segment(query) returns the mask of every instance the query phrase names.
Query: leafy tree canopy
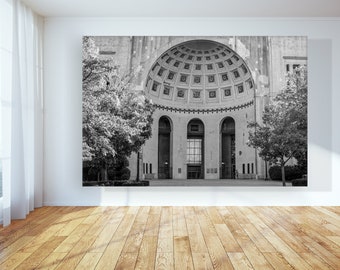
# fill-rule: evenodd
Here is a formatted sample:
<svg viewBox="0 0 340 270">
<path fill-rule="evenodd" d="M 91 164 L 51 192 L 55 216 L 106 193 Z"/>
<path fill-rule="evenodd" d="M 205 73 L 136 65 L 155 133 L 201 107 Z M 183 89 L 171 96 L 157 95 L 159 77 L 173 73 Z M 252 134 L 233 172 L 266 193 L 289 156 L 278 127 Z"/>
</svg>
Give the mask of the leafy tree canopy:
<svg viewBox="0 0 340 270">
<path fill-rule="evenodd" d="M 152 103 L 145 95 L 143 91 L 134 91 L 134 86 L 131 82 L 135 74 L 119 75 L 117 65 L 111 60 L 105 60 L 101 59 L 94 41 L 90 37 L 85 37 L 83 41 L 83 161 L 90 162 L 98 166 L 107 168 L 117 155 L 122 156 L 128 156 L 134 151 L 139 151 L 141 147 L 151 135 L 152 116 L 154 109 Z"/>
<path fill-rule="evenodd" d="M 265 109 L 262 119 L 263 124 L 261 125 L 255 122 L 249 123 L 247 126 L 251 128 L 249 132 L 249 141 L 248 145 L 258 149 L 259 156 L 273 164 L 279 164 L 282 169 L 283 183 L 285 186 L 284 172 L 283 168 L 287 161 L 294 157 L 302 159 L 307 157 L 307 71 L 305 67 L 295 69 L 292 73 L 288 73 L 286 82 L 286 86 L 281 93 L 274 97 L 272 101 Z"/>
</svg>

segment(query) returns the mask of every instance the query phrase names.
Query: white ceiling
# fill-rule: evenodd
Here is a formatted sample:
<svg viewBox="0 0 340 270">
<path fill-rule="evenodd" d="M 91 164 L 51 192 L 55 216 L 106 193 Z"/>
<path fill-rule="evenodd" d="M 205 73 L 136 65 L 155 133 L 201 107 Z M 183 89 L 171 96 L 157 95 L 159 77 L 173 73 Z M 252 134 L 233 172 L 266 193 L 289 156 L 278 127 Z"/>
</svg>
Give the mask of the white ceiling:
<svg viewBox="0 0 340 270">
<path fill-rule="evenodd" d="M 48 17 L 113 17 L 340 17 L 340 0 L 21 0 L 24 2 L 39 14 Z"/>
</svg>

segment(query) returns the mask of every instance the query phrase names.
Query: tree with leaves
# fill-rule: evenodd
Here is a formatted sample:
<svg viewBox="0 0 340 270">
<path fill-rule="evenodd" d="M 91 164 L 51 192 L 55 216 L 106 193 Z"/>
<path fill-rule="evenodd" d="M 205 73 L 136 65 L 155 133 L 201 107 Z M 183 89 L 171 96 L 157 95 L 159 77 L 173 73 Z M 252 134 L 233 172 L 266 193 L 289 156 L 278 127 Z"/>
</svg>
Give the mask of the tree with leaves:
<svg viewBox="0 0 340 270">
<path fill-rule="evenodd" d="M 134 86 L 132 80 L 135 74 L 120 75 L 117 67 L 112 60 L 101 59 L 99 55 L 99 51 L 95 44 L 94 40 L 89 37 L 84 37 L 83 42 L 83 162 L 89 167 L 94 167 L 99 169 L 99 180 L 104 181 L 108 181 L 108 170 L 119 162 L 117 159 L 125 160 L 133 152 L 137 152 L 145 142 L 151 135 L 152 115 L 154 110 L 153 105 L 150 100 L 146 97 L 143 91 L 134 91 Z"/>
<path fill-rule="evenodd" d="M 272 164 L 276 164 L 281 167 L 282 181 L 284 187 L 286 185 L 284 168 L 288 161 L 294 158 L 301 163 L 305 162 L 307 158 L 307 71 L 305 67 L 295 68 L 293 72 L 287 74 L 286 86 L 281 93 L 276 96 L 268 106 L 266 106 L 262 117 L 262 126 L 256 122 L 249 123 L 248 126 L 250 128 L 248 145 L 257 149 L 260 157 Z"/>
</svg>

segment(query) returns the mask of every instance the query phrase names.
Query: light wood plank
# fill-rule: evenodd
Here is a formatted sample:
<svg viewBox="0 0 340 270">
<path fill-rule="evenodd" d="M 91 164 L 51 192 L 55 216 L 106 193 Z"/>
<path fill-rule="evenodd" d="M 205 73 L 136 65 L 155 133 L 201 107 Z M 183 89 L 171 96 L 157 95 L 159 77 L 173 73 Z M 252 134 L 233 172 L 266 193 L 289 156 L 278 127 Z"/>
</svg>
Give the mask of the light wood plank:
<svg viewBox="0 0 340 270">
<path fill-rule="evenodd" d="M 221 216 L 218 211 L 215 207 L 207 207 L 207 214 L 209 215 L 210 219 L 213 224 L 224 224 L 223 218 Z"/>
<path fill-rule="evenodd" d="M 8 270 L 16 268 L 18 266 L 30 256 L 31 256 L 32 253 L 29 253 L 17 252 L 10 256 L 9 256 L 7 260 L 6 260 L 1 264 L 0 265 L 0 269 L 4 270 Z"/>
<path fill-rule="evenodd" d="M 160 214 L 149 214 L 149 216 L 146 224 L 145 229 L 144 235 L 149 236 L 158 236 L 159 230 L 160 218 Z"/>
<path fill-rule="evenodd" d="M 62 262 L 60 263 L 56 269 L 72 269 L 76 268 L 79 263 L 82 259 L 86 253 L 93 244 L 97 238 L 98 234 L 102 231 L 105 226 L 109 224 L 110 217 L 112 213 L 109 208 L 105 208 L 104 214 L 99 217 L 93 225 L 87 224 L 83 225 L 90 225 L 90 228 L 86 232 L 73 247 L 69 252 Z M 126 223 L 133 221 L 133 218 L 130 219 L 131 215 L 126 215 L 123 217 L 129 221 Z M 123 213 L 127 212 L 127 208 L 122 208 Z"/>
<path fill-rule="evenodd" d="M 51 252 L 53 252 L 56 247 L 66 238 L 64 237 L 59 236 L 55 236 L 51 238 L 49 238 L 49 241 L 44 243 L 41 247 L 34 252 L 26 259 L 22 262 L 21 261 L 20 265 L 15 269 L 20 270 L 35 269 L 43 260 L 49 256 Z"/>
<path fill-rule="evenodd" d="M 22 246 L 26 246 L 29 243 L 34 239 L 34 236 L 22 236 L 22 237 L 18 239 L 14 242 L 9 245 L 2 250 L 0 254 L 0 265 L 12 254 L 16 252 L 22 248 Z"/>
<path fill-rule="evenodd" d="M 99 218 L 108 213 L 108 207 L 95 207 L 91 213 L 86 217 L 85 218 L 82 222 L 82 224 L 94 224 Z M 113 210 L 113 208 L 110 209 Z"/>
<path fill-rule="evenodd" d="M 340 249 L 340 233 L 339 236 L 328 236 L 326 237 L 337 245 L 338 245 Z"/>
<path fill-rule="evenodd" d="M 254 269 L 251 264 L 247 258 L 244 253 L 240 253 L 232 252 L 233 253 L 228 253 L 228 255 L 234 268 L 234 269 L 243 270 L 247 270 Z"/>
<path fill-rule="evenodd" d="M 236 218 L 239 225 L 240 223 L 241 227 L 243 225 L 250 224 L 251 222 L 247 216 L 243 214 L 242 209 L 245 207 L 227 207 L 227 208 L 231 214 L 233 218 Z"/>
<path fill-rule="evenodd" d="M 242 225 L 242 227 L 246 233 L 252 241 L 261 252 L 273 252 L 277 251 L 275 249 L 265 237 L 256 229 L 254 225 L 250 224 L 244 224 L 246 225 Z"/>
<path fill-rule="evenodd" d="M 66 224 L 68 222 L 60 222 L 60 220 L 63 216 L 71 213 L 74 211 L 76 211 L 76 207 L 71 207 L 59 208 L 55 207 L 57 208 L 52 208 L 53 213 L 52 211 L 51 215 L 44 216 L 42 219 L 38 218 L 37 219 L 32 221 L 32 224 L 35 224 L 36 226 L 28 231 L 25 235 L 36 236 L 40 236 L 42 231 L 44 231 L 50 227 L 53 226 L 57 226 L 60 228 Z"/>
<path fill-rule="evenodd" d="M 209 253 L 192 253 L 194 266 L 194 269 L 205 270 L 212 270 L 214 269 L 210 258 Z"/>
<path fill-rule="evenodd" d="M 158 236 L 157 253 L 162 254 L 164 254 L 165 258 L 174 252 L 173 249 L 173 236 L 172 215 L 172 208 L 170 207 L 163 207 L 161 213 L 160 223 L 160 227 Z M 157 262 L 157 257 L 156 260 Z M 172 266 L 173 268 L 173 263 Z"/>
<path fill-rule="evenodd" d="M 183 209 L 183 207 L 174 207 L 173 212 L 173 235 L 176 237 L 188 236 L 185 217 Z"/>
<path fill-rule="evenodd" d="M 173 238 L 166 238 L 162 237 L 164 238 L 158 238 L 157 249 L 157 253 L 173 253 Z"/>
<path fill-rule="evenodd" d="M 199 224 L 188 224 L 189 239 L 192 252 L 195 253 L 203 253 L 203 254 L 208 252 L 204 238 L 202 233 L 201 228 Z"/>
<path fill-rule="evenodd" d="M 132 227 L 130 231 L 127 239 L 123 248 L 122 253 L 138 253 L 140 248 L 141 243 L 143 238 L 144 233 L 146 224 L 138 223 L 135 222 Z"/>
<path fill-rule="evenodd" d="M 174 236 L 174 263 L 175 269 L 194 269 L 193 264 L 192 255 L 190 247 L 189 238 L 188 236 Z"/>
<path fill-rule="evenodd" d="M 103 253 L 105 250 L 108 244 L 112 238 L 117 229 L 119 225 L 119 221 L 116 221 L 118 222 L 108 224 L 108 225 L 104 227 L 102 231 L 97 235 L 96 239 L 92 245 L 89 249 L 89 252 L 99 253 Z"/>
<path fill-rule="evenodd" d="M 226 224 L 215 224 L 215 226 L 218 236 L 220 240 L 223 245 L 226 252 L 242 252 L 242 250 L 240 246 L 235 239 L 233 235 L 230 231 Z"/>
<path fill-rule="evenodd" d="M 56 234 L 58 236 L 68 236 L 70 235 L 72 231 L 74 231 L 76 227 L 80 224 L 81 224 L 84 219 L 85 218 L 76 218 L 76 219 L 66 222 L 65 225 L 62 225 L 60 229 Z"/>
<path fill-rule="evenodd" d="M 14 220 L 11 225 L 4 228 L 1 228 L 0 233 L 1 244 L 0 247 L 0 254 L 3 249 L 7 247 L 19 239 L 24 236 L 36 236 L 36 234 L 40 234 L 43 228 L 39 227 L 41 223 L 38 222 L 41 221 L 44 228 L 48 227 L 51 224 L 58 218 L 58 213 L 61 212 L 61 209 L 56 207 L 42 207 L 44 208 L 39 208 L 35 211 L 30 213 L 25 220 Z M 36 233 L 32 235 L 32 231 L 36 231 Z"/>
<path fill-rule="evenodd" d="M 156 254 L 157 246 L 157 237 L 155 236 L 144 236 L 141 245 L 139 253 L 137 258 L 136 267 L 135 269 L 154 269 L 155 265 Z"/>
<path fill-rule="evenodd" d="M 55 252 L 67 252 L 71 251 L 78 242 L 85 236 L 89 235 L 96 236 L 101 233 L 103 229 L 108 223 L 112 214 L 116 213 L 115 219 L 121 220 L 125 212 L 121 214 L 114 209 L 106 207 L 99 207 L 93 210 L 88 217 L 86 217 L 82 223 L 78 225 L 78 227 L 56 248 Z"/>
<path fill-rule="evenodd" d="M 75 269 L 78 270 L 88 270 L 95 269 L 95 267 L 99 260 L 102 254 L 100 253 L 86 253 L 79 263 Z"/>
<path fill-rule="evenodd" d="M 295 268 L 300 269 L 311 269 L 311 266 L 302 259 L 287 243 L 267 226 L 262 220 L 267 220 L 267 216 L 261 215 L 261 219 L 254 215 L 252 215 L 252 219 L 254 223 L 254 225 L 264 236 L 272 245 L 276 250 L 277 252 L 281 253 L 286 260 Z"/>
<path fill-rule="evenodd" d="M 264 253 L 263 253 L 266 258 L 274 268 L 275 269 L 279 269 L 286 270 L 284 269 L 293 270 L 296 269 L 292 267 L 283 256 L 281 253 L 275 252 L 266 252 Z"/>
<path fill-rule="evenodd" d="M 292 224 L 293 220 L 302 232 L 300 235 L 295 235 L 295 237 L 290 234 L 289 231 L 285 231 L 272 221 L 270 223 L 271 226 L 273 226 L 273 230 L 294 250 L 299 253 L 308 253 L 309 249 L 303 243 L 303 241 L 297 241 L 301 237 L 311 237 L 323 246 L 327 247 L 328 250 L 334 254 L 337 254 L 339 251 L 339 246 L 335 244 L 326 237 L 332 234 L 329 230 L 319 224 L 319 219 L 315 219 L 314 222 L 309 218 L 303 217 L 305 216 L 309 217 L 315 213 L 308 208 L 299 207 L 296 209 L 300 210 L 304 209 L 306 211 L 301 214 L 291 214 L 288 222 Z M 268 221 L 268 217 L 264 215 L 261 216 Z M 275 231 L 275 227 L 281 231 L 279 232 Z"/>
<path fill-rule="evenodd" d="M 151 207 L 150 208 L 149 215 L 160 215 L 162 210 L 162 207 L 158 206 L 153 206 Z"/>
<path fill-rule="evenodd" d="M 309 253 L 301 253 L 299 254 L 308 264 L 312 266 L 313 269 L 326 269 L 330 270 L 333 269 L 327 262 L 327 261 L 322 260 L 320 257 L 316 256 L 315 255 L 315 254 L 311 252 Z"/>
<path fill-rule="evenodd" d="M 57 224 L 51 226 L 45 229 L 41 234 L 34 237 L 33 240 L 26 245 L 21 249 L 20 250 L 21 252 L 32 253 L 39 249 L 42 246 L 48 241 L 53 238 L 53 236 L 57 234 L 57 233 L 65 224 L 60 223 L 62 224 L 57 223 Z M 66 237 L 61 236 L 59 237 L 63 237 L 64 240 Z"/>
<path fill-rule="evenodd" d="M 138 253 L 122 253 L 119 258 L 117 264 L 115 268 L 115 270 L 131 270 L 135 269 L 136 261 L 137 261 Z"/>
<path fill-rule="evenodd" d="M 202 207 L 195 207 L 195 212 L 197 216 L 199 224 L 200 224 L 201 230 L 204 237 L 205 238 L 207 238 L 211 236 L 217 236 L 217 233 L 214 225 L 211 221 L 209 216 L 207 213 L 206 209 Z"/>
<path fill-rule="evenodd" d="M 340 252 L 337 256 L 332 253 L 324 247 L 320 245 L 320 244 L 309 237 L 305 236 L 301 238 L 304 240 L 304 244 L 315 254 L 319 257 L 323 259 L 328 264 L 335 269 L 337 269 L 340 265 Z"/>
<path fill-rule="evenodd" d="M 67 254 L 65 251 L 65 253 L 57 252 L 53 252 L 41 262 L 37 268 L 37 269 L 46 270 L 52 270 L 56 268 L 61 262 Z"/>
<path fill-rule="evenodd" d="M 74 269 L 76 268 L 78 264 L 84 256 L 89 248 L 95 240 L 96 239 L 96 235 L 92 234 L 92 235 L 87 233 L 86 235 L 85 235 L 81 238 L 64 258 L 62 262 L 58 265 L 56 269 L 60 270 L 67 269 Z"/>
<path fill-rule="evenodd" d="M 162 207 L 158 206 L 128 207 L 43 207 L 29 214 L 26 220 L 14 221 L 12 225 L 0 229 L 0 269 L 262 269 L 339 269 L 340 253 L 340 207 L 191 207 Z"/>
<path fill-rule="evenodd" d="M 239 224 L 236 219 L 230 217 L 228 221 L 227 220 L 227 225 L 230 229 L 234 236 L 236 240 L 251 263 L 254 268 L 257 269 L 272 269 L 271 265 L 268 262 L 261 252 L 252 241 Z"/>
<path fill-rule="evenodd" d="M 207 247 L 211 260 L 214 269 L 222 269 L 231 270 L 234 268 L 233 267 L 227 254 L 224 249 L 224 248 L 219 239 L 217 236 L 210 236 L 205 238 L 206 243 Z"/>
<path fill-rule="evenodd" d="M 190 206 L 184 208 L 184 213 L 187 225 L 188 224 L 197 224 L 198 222 L 197 217 L 195 213 L 194 207 Z"/>
<path fill-rule="evenodd" d="M 172 238 L 173 234 L 172 212 L 172 211 L 171 207 L 164 207 L 162 210 L 161 215 L 159 233 L 159 237 L 162 238 Z"/>
<path fill-rule="evenodd" d="M 146 224 L 150 210 L 151 207 L 147 206 L 143 206 L 142 208 L 141 206 L 136 217 L 135 222 L 138 223 Z"/>
<path fill-rule="evenodd" d="M 88 230 L 89 230 L 90 226 L 89 224 L 80 224 L 77 228 L 77 230 L 73 231 L 56 249 L 56 250 L 54 251 L 63 253 L 64 252 L 68 252 L 73 249 L 74 245 L 83 237 Z"/>
<path fill-rule="evenodd" d="M 337 224 L 340 226 L 340 211 L 339 209 L 340 207 L 328 208 L 327 207 L 315 206 L 313 209 L 320 212 L 326 215 L 322 215 L 325 219 L 328 215 L 328 217 L 332 217 L 333 219 L 332 223 Z M 320 216 L 318 213 L 317 216 Z"/>
<path fill-rule="evenodd" d="M 126 214 L 120 224 L 111 240 L 107 246 L 103 254 L 96 267 L 96 269 L 112 269 L 115 267 L 130 231 L 135 219 L 136 215 Z"/>
<path fill-rule="evenodd" d="M 173 270 L 174 268 L 174 257 L 173 253 L 163 253 L 161 252 L 156 254 L 155 270 Z"/>
</svg>

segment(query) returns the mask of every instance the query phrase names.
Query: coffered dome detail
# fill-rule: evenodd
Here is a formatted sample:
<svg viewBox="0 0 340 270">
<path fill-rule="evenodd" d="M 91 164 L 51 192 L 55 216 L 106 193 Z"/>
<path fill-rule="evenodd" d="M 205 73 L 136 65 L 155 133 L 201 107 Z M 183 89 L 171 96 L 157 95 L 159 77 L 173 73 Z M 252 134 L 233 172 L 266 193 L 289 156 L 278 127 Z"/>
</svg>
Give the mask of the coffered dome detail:
<svg viewBox="0 0 340 270">
<path fill-rule="evenodd" d="M 226 45 L 210 40 L 193 40 L 178 44 L 168 50 L 161 55 L 152 66 L 148 74 L 146 81 L 146 92 L 155 104 L 169 107 L 184 108 L 195 108 L 200 109 L 241 106 L 240 108 L 244 107 L 244 104 L 252 104 L 255 86 L 249 68 L 243 59 L 234 51 Z"/>
</svg>

